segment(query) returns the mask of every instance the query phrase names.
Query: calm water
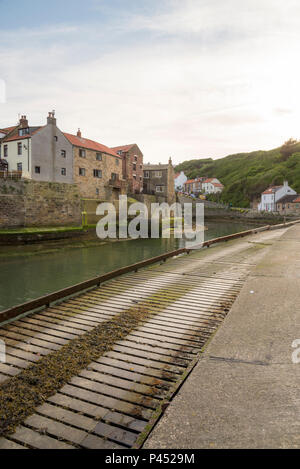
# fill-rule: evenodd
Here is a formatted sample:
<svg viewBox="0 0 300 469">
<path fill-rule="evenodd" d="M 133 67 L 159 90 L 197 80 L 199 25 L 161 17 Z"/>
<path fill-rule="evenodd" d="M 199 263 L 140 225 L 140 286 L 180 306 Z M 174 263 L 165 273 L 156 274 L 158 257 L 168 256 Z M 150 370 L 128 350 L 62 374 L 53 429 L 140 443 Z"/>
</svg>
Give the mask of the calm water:
<svg viewBox="0 0 300 469">
<path fill-rule="evenodd" d="M 182 246 L 182 241 L 173 239 L 159 239 L 157 240 L 136 240 L 111 243 L 97 247 L 65 249 L 50 254 L 40 253 L 33 256 L 16 257 L 5 260 L 0 260 L 0 311 L 5 309 L 80 282 L 96 276 L 178 248 Z M 206 240 L 252 228 L 255 226 L 238 222 L 209 222 L 205 225 L 209 228 L 205 233 Z"/>
</svg>

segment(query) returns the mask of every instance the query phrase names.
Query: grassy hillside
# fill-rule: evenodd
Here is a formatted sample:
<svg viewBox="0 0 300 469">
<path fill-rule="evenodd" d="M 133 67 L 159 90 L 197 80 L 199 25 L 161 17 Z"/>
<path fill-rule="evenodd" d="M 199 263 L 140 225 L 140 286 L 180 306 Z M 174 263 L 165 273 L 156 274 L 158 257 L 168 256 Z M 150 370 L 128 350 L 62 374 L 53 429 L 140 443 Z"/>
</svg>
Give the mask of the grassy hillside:
<svg viewBox="0 0 300 469">
<path fill-rule="evenodd" d="M 249 153 L 244 153 L 232 155 L 217 160 L 207 159 L 196 159 L 184 162 L 176 167 L 176 171 L 184 171 L 188 178 L 194 178 L 202 176 L 212 177 L 216 177 L 224 184 L 225 188 L 220 200 L 240 207 L 249 207 L 252 200 L 259 195 L 271 184 L 277 185 L 282 184 L 284 179 L 288 180 L 290 186 L 300 194 L 300 143 L 298 142 L 269 151 L 257 151 Z"/>
</svg>

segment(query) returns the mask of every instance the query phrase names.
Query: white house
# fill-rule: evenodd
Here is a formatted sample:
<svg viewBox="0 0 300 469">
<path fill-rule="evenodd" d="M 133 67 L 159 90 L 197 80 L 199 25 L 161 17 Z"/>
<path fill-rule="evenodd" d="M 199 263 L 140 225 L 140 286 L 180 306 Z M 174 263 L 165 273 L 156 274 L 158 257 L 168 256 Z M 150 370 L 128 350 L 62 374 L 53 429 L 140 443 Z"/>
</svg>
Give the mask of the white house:
<svg viewBox="0 0 300 469">
<path fill-rule="evenodd" d="M 276 204 L 278 200 L 287 195 L 293 195 L 298 194 L 288 185 L 288 181 L 284 181 L 284 184 L 280 186 L 270 186 L 267 190 L 262 193 L 261 198 L 261 202 L 258 206 L 258 210 L 261 211 L 276 212 Z"/>
<path fill-rule="evenodd" d="M 184 185 L 187 181 L 187 178 L 183 171 L 182 171 L 179 173 L 175 174 L 175 180 L 174 178 L 175 184 L 175 191 L 182 190 Z"/>
<path fill-rule="evenodd" d="M 215 194 L 220 193 L 223 191 L 224 187 L 221 183 L 217 178 L 208 178 L 210 179 L 206 179 L 202 184 L 202 189 L 205 194 Z"/>
<path fill-rule="evenodd" d="M 31 179 L 41 181 L 69 183 L 73 183 L 73 149 L 72 145 L 56 125 L 56 120 L 54 111 L 49 113 L 46 124 L 42 126 L 30 126 L 26 116 L 22 116 L 18 124 L 12 127 L 4 129 L 0 129 L 0 167 L 5 165 L 8 171 L 17 171 L 21 173 L 23 178 Z"/>
</svg>

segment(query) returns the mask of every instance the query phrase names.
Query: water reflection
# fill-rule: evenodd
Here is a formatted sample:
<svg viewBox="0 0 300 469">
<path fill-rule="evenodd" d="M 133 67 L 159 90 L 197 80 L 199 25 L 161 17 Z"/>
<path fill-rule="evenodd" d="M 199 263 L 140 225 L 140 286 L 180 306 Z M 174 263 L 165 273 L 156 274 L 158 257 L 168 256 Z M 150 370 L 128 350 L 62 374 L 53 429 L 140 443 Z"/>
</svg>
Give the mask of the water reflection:
<svg viewBox="0 0 300 469">
<path fill-rule="evenodd" d="M 182 247 L 182 240 L 169 239 L 135 240 L 111 243 L 95 247 L 62 250 L 49 254 L 40 253 L 36 255 L 27 257 L 18 257 L 5 260 L 1 260 L 0 277 L 0 310 L 10 307 L 77 283 L 127 265 Z M 225 222 L 207 222 L 208 229 L 205 233 L 205 240 L 248 229 L 254 226 L 245 223 Z"/>
</svg>

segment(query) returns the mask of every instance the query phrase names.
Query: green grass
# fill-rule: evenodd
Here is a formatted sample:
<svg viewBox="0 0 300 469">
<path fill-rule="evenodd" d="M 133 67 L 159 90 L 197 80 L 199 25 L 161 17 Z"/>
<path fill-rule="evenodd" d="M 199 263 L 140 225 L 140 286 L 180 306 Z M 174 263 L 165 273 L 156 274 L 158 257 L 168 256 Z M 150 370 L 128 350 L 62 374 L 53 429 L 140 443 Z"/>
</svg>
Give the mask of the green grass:
<svg viewBox="0 0 300 469">
<path fill-rule="evenodd" d="M 29 227 L 25 228 L 7 229 L 1 229 L 0 231 L 0 235 L 15 234 L 33 234 L 58 233 L 76 231 L 83 231 L 83 227 L 76 227 L 70 226 L 72 227 Z"/>
<path fill-rule="evenodd" d="M 257 151 L 249 153 L 243 153 L 231 155 L 216 160 L 210 159 L 197 159 L 183 162 L 175 168 L 176 172 L 184 171 L 188 178 L 205 177 L 216 177 L 224 184 L 225 188 L 222 195 L 213 197 L 210 195 L 209 199 L 221 202 L 226 204 L 230 203 L 235 207 L 248 208 L 253 199 L 260 196 L 263 191 L 271 184 L 281 185 L 286 178 L 290 186 L 298 193 L 300 193 L 300 144 L 298 143 L 292 147 L 292 154 L 289 156 L 281 154 L 281 148 L 277 148 L 269 151 Z"/>
</svg>

